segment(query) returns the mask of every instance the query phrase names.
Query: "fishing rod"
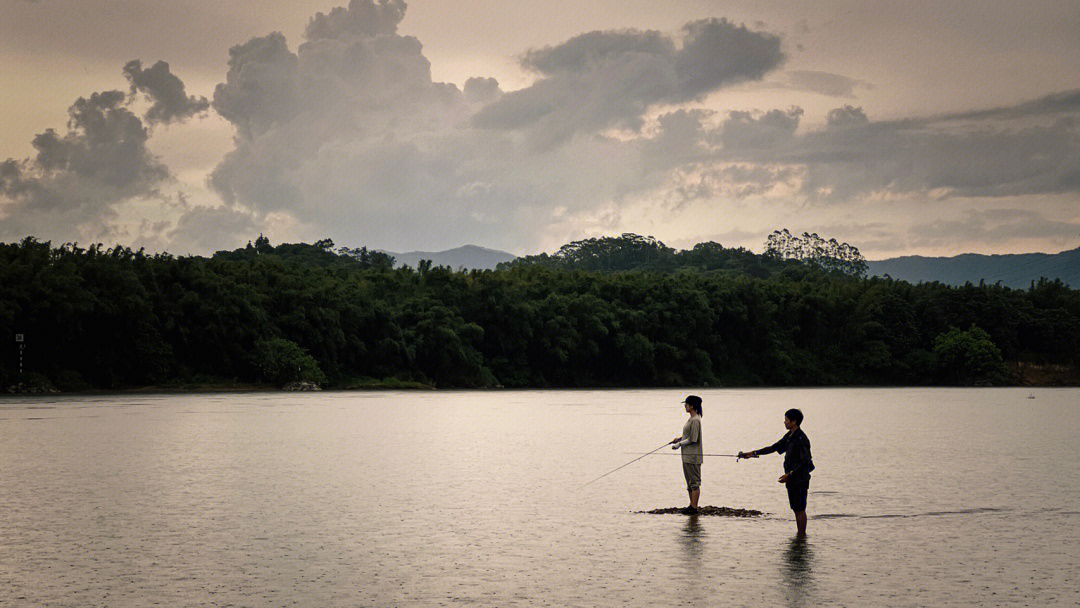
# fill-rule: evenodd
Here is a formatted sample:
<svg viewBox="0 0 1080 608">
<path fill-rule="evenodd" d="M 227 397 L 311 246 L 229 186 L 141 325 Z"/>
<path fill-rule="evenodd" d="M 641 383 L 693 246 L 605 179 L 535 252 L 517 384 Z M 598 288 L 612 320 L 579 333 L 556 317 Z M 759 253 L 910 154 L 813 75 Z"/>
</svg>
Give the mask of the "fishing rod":
<svg viewBox="0 0 1080 608">
<path fill-rule="evenodd" d="M 738 459 L 741 457 L 737 454 L 701 454 L 701 456 L 714 457 L 729 457 Z M 663 453 L 655 455 L 683 456 L 679 453 L 678 453 Z M 635 452 L 624 452 L 627 454 L 638 454 Z M 653 453 L 651 453 L 644 455 L 649 455 Z"/>
<path fill-rule="evenodd" d="M 589 485 L 600 479 L 636 462 L 641 459 L 658 451 L 674 443 L 669 441 L 663 444 L 650 452 L 644 454 L 635 459 L 620 466 L 584 484 L 577 489 L 579 489 Z"/>
</svg>

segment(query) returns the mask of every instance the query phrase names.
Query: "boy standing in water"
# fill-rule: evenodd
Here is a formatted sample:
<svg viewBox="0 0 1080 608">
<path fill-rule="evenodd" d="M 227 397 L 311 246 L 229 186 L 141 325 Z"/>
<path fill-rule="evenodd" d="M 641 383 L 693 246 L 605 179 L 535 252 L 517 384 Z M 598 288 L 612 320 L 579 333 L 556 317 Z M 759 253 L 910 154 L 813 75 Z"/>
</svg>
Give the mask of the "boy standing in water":
<svg viewBox="0 0 1080 608">
<path fill-rule="evenodd" d="M 681 437 L 674 438 L 671 442 L 673 450 L 681 448 L 684 476 L 686 480 L 690 503 L 688 510 L 691 514 L 697 511 L 700 493 L 702 454 L 701 430 L 702 402 L 700 397 L 691 394 L 684 401 L 685 411 L 691 415 L 683 428 Z"/>
<path fill-rule="evenodd" d="M 786 485 L 790 505 L 795 514 L 798 536 L 804 536 L 806 532 L 807 517 L 805 513 L 810 476 L 810 472 L 814 470 L 809 439 L 800 427 L 804 416 L 799 409 L 790 409 L 785 413 L 784 424 L 788 432 L 775 444 L 758 450 L 747 452 L 739 452 L 738 458 L 755 458 L 761 455 L 776 452 L 785 454 L 783 466 L 785 473 L 777 480 Z"/>
</svg>

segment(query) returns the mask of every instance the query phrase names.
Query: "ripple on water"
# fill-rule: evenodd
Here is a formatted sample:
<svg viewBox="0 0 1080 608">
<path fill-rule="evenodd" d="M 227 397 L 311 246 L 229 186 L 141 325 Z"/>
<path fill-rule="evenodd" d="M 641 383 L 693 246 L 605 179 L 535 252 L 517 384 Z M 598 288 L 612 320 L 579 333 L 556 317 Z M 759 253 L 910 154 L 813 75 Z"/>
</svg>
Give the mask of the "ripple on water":
<svg viewBox="0 0 1080 608">
<path fill-rule="evenodd" d="M 1058 406 L 1049 397 L 1020 412 L 995 404 L 1007 390 L 795 390 L 701 391 L 708 404 L 738 399 L 738 416 L 711 418 L 716 445 L 751 446 L 778 435 L 777 418 L 791 400 L 805 411 L 817 465 L 808 540 L 797 541 L 790 511 L 772 470 L 747 464 L 703 467 L 703 500 L 752 504 L 773 514 L 739 520 L 729 517 L 642 517 L 630 510 L 649 504 L 686 504 L 681 471 L 675 459 L 645 459 L 580 492 L 573 487 L 628 460 L 619 452 L 662 440 L 682 428 L 685 413 L 645 404 L 637 392 L 479 391 L 334 395 L 163 396 L 137 408 L 154 416 L 124 416 L 124 408 L 98 406 L 96 421 L 2 426 L 0 451 L 0 606 L 163 605 L 436 606 L 607 606 L 698 605 L 869 606 L 1078 605 L 1075 573 L 1080 566 L 1080 476 L 1060 472 L 1080 468 L 1080 452 L 1066 424 L 1080 392 L 1062 391 Z M 2 412 L 5 417 L 72 417 L 93 400 L 74 398 L 49 412 Z M 918 458 L 947 446 L 941 458 Z M 882 452 L 880 437 L 898 437 Z M 987 421 L 973 432 L 968 420 Z"/>
</svg>

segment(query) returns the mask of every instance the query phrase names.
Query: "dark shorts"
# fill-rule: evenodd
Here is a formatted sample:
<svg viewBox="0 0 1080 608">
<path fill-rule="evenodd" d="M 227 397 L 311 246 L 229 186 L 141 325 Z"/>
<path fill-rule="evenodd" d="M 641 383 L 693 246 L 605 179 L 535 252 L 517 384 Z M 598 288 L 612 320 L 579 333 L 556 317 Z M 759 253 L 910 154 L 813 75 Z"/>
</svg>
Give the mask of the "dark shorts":
<svg viewBox="0 0 1080 608">
<path fill-rule="evenodd" d="M 785 484 L 787 489 L 790 507 L 794 512 L 801 512 L 806 510 L 808 489 L 810 480 L 808 478 L 799 480 L 790 480 Z"/>
<path fill-rule="evenodd" d="M 683 468 L 684 476 L 687 483 L 687 489 L 690 490 L 699 489 L 701 482 L 701 464 L 684 463 L 683 462 Z"/>
</svg>

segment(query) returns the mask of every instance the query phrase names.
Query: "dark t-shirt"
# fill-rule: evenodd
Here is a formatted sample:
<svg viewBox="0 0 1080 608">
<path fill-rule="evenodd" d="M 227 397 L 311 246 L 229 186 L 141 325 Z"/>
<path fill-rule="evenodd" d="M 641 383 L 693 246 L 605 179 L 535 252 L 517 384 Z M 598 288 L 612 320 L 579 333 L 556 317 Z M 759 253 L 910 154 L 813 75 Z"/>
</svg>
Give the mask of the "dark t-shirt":
<svg viewBox="0 0 1080 608">
<path fill-rule="evenodd" d="M 789 481 L 809 480 L 810 472 L 814 470 L 811 453 L 810 440 L 800 428 L 785 434 L 776 444 L 755 451 L 759 455 L 769 454 L 775 452 L 785 454 L 783 466 L 785 472 L 789 477 Z"/>
</svg>

